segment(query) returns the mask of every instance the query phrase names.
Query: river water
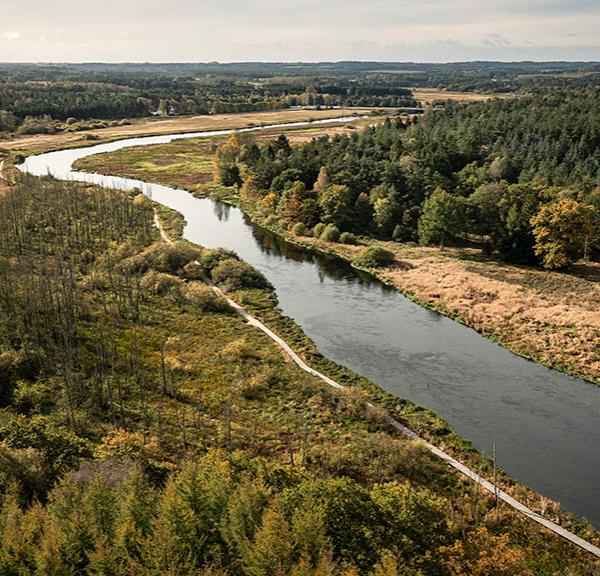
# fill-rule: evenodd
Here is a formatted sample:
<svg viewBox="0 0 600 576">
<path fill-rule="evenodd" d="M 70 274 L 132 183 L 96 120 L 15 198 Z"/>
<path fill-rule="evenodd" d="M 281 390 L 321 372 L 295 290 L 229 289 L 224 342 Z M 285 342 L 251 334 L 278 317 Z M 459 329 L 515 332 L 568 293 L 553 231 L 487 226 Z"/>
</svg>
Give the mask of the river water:
<svg viewBox="0 0 600 576">
<path fill-rule="evenodd" d="M 56 178 L 92 182 L 107 187 L 126 189 L 140 187 L 156 201 L 181 212 L 188 223 L 183 234 L 188 240 L 207 247 L 225 247 L 235 250 L 242 258 L 265 274 L 275 288 L 282 311 L 297 322 L 325 356 L 369 378 L 388 391 L 434 410 L 458 433 L 488 455 L 496 438 L 497 463 L 509 474 L 544 495 L 561 503 L 564 508 L 600 527 L 600 387 L 522 359 L 465 326 L 422 307 L 338 259 L 314 254 L 285 243 L 252 224 L 239 209 L 208 199 L 197 199 L 185 191 L 123 178 L 72 172 L 72 162 L 86 156 L 135 146 L 170 142 L 174 139 L 223 135 L 232 131 L 221 131 L 130 139 L 90 147 L 53 152 L 27 158 L 21 169 L 35 175 L 53 174 Z"/>
</svg>

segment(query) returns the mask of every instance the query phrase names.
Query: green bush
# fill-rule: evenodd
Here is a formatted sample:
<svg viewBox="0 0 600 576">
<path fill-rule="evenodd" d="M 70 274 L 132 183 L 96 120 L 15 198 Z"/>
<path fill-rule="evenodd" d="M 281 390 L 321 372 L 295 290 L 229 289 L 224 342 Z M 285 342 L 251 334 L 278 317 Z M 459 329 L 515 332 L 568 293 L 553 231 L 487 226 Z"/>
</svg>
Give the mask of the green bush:
<svg viewBox="0 0 600 576">
<path fill-rule="evenodd" d="M 320 236 L 320 240 L 330 242 L 336 242 L 340 239 L 340 234 L 338 228 L 332 224 L 328 224 L 322 232 Z"/>
<path fill-rule="evenodd" d="M 16 410 L 23 414 L 30 415 L 34 413 L 44 414 L 50 412 L 50 410 L 56 403 L 56 393 L 55 382 L 43 380 L 32 382 L 20 380 L 17 384 L 13 394 L 13 404 Z"/>
<path fill-rule="evenodd" d="M 235 252 L 227 249 L 220 248 L 218 249 L 212 250 L 205 252 L 200 260 L 200 264 L 206 273 L 210 274 L 214 268 L 216 268 L 219 264 L 225 260 L 239 260 L 239 258 Z"/>
<path fill-rule="evenodd" d="M 165 294 L 173 289 L 179 288 L 182 284 L 182 280 L 178 277 L 167 273 L 157 272 L 152 270 L 145 274 L 141 282 L 142 288 L 151 292 L 155 295 L 161 295 Z"/>
<path fill-rule="evenodd" d="M 193 283 L 188 285 L 183 289 L 182 294 L 183 298 L 198 310 L 205 312 L 220 312 L 228 309 L 228 306 L 225 300 L 219 296 L 208 286 L 197 283 Z"/>
<path fill-rule="evenodd" d="M 313 234 L 315 238 L 319 238 L 323 232 L 326 226 L 324 223 L 319 222 L 319 223 L 314 226 L 313 230 Z"/>
<path fill-rule="evenodd" d="M 203 252 L 202 250 L 185 241 L 179 241 L 171 245 L 163 243 L 155 243 L 140 253 L 135 253 L 135 247 L 127 242 L 112 253 L 111 257 L 120 262 L 119 266 L 123 270 L 128 272 L 141 274 L 152 268 L 158 271 L 166 273 L 177 273 L 189 263 L 197 259 L 202 258 Z"/>
<path fill-rule="evenodd" d="M 271 213 L 264 221 L 264 225 L 267 227 L 272 227 L 277 225 L 278 220 L 276 216 L 272 214 Z"/>
<path fill-rule="evenodd" d="M 340 242 L 346 244 L 354 245 L 357 244 L 357 239 L 355 235 L 349 232 L 343 232 L 340 236 Z"/>
<path fill-rule="evenodd" d="M 221 261 L 212 271 L 211 276 L 213 281 L 228 290 L 236 290 L 244 288 L 257 288 L 266 289 L 271 287 L 265 277 L 259 272 L 246 263 L 232 258 Z"/>
<path fill-rule="evenodd" d="M 192 280 L 205 280 L 205 274 L 204 269 L 200 263 L 196 261 L 192 261 L 184 266 L 182 275 L 185 279 Z"/>
<path fill-rule="evenodd" d="M 296 236 L 306 236 L 307 230 L 307 229 L 304 223 L 300 222 L 293 225 L 292 229 L 292 233 Z"/>
<path fill-rule="evenodd" d="M 374 268 L 388 266 L 394 262 L 394 254 L 388 250 L 378 247 L 367 247 L 361 251 L 354 261 L 354 265 L 364 268 Z"/>
<path fill-rule="evenodd" d="M 43 134 L 52 134 L 56 132 L 56 129 L 54 121 L 48 114 L 40 117 L 35 117 L 27 116 L 17 131 L 18 134 L 26 135 Z"/>
</svg>

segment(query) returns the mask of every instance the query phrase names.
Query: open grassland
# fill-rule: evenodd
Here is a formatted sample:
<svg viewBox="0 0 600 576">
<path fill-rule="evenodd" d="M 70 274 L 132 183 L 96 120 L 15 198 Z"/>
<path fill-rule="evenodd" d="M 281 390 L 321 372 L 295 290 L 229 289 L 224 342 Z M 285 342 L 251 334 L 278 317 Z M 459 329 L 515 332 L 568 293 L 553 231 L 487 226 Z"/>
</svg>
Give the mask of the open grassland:
<svg viewBox="0 0 600 576">
<path fill-rule="evenodd" d="M 439 249 L 363 238 L 362 244 L 379 244 L 395 252 L 397 264 L 389 269 L 378 272 L 379 276 L 418 302 L 460 321 L 518 354 L 600 384 L 600 264 L 576 265 L 571 273 L 552 272 L 530 267 L 505 264 L 483 257 L 480 251 L 472 249 Z M 78 168 L 87 171 L 128 176 L 187 189 L 199 195 L 211 194 L 235 202 L 239 201 L 234 192 L 212 183 L 212 154 L 219 143 L 218 139 L 203 139 L 125 150 L 115 153 L 86 158 L 78 163 Z M 306 237 L 294 237 L 288 230 L 269 224 L 270 229 L 281 235 L 310 247 L 330 251 L 352 261 L 362 247 L 326 242 Z M 252 204 L 246 203 L 243 208 L 256 221 L 264 224 L 264 217 Z M 293 142 L 296 137 L 315 136 L 312 132 L 285 132 Z M 260 139 L 270 138 L 275 134 L 261 134 Z M 322 131 L 351 129 L 344 127 Z"/>
<path fill-rule="evenodd" d="M 463 102 L 469 102 L 487 100 L 494 98 L 505 98 L 511 96 L 506 94 L 496 94 L 469 92 L 460 92 L 429 88 L 411 88 L 415 100 L 428 104 L 437 101 L 449 100 Z"/>
<path fill-rule="evenodd" d="M 333 118 L 344 116 L 365 115 L 372 113 L 371 109 L 357 108 L 345 109 L 301 109 L 232 114 L 222 114 L 165 118 L 148 118 L 131 120 L 130 124 L 88 131 L 84 133 L 79 132 L 8 137 L 0 141 L 0 149 L 19 152 L 26 155 L 62 148 L 91 145 L 121 139 L 143 136 L 229 129 L 237 129 L 255 126 Z"/>
</svg>

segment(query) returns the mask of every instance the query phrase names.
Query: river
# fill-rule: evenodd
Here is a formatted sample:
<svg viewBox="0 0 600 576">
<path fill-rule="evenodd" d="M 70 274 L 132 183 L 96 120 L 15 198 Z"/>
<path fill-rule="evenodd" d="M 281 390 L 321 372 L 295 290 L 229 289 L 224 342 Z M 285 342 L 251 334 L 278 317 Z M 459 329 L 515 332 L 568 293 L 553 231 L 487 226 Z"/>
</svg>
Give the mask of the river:
<svg viewBox="0 0 600 576">
<path fill-rule="evenodd" d="M 231 130 L 128 139 L 89 147 L 57 151 L 27 158 L 20 169 L 35 175 L 51 174 L 59 179 L 91 182 L 107 187 L 125 189 L 140 187 L 156 201 L 182 213 L 187 221 L 184 237 L 206 247 L 224 247 L 235 250 L 242 258 L 265 274 L 275 288 L 282 311 L 294 319 L 314 342 L 323 355 L 371 379 L 387 391 L 432 409 L 446 420 L 455 432 L 472 442 L 480 450 L 490 455 L 495 437 L 498 463 L 508 474 L 600 528 L 600 388 L 581 379 L 574 378 L 519 357 L 463 325 L 420 306 L 339 259 L 313 254 L 288 244 L 252 224 L 239 209 L 210 199 L 197 199 L 185 191 L 129 179 L 73 172 L 70 167 L 78 158 L 133 146 L 166 143 L 175 139 L 224 135 Z M 311 125 L 329 122 L 316 120 Z M 299 122 L 289 126 L 307 125 Z"/>
</svg>

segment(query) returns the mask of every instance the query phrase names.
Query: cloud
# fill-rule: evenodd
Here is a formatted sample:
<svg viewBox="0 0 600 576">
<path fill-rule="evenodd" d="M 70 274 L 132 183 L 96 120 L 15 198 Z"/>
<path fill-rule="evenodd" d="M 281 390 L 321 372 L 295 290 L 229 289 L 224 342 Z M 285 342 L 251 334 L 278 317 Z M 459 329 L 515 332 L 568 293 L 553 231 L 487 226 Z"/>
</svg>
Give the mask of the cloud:
<svg viewBox="0 0 600 576">
<path fill-rule="evenodd" d="M 486 46 L 493 47 L 506 47 L 511 45 L 511 42 L 503 35 L 499 33 L 489 33 L 482 39 L 482 43 Z"/>
<path fill-rule="evenodd" d="M 103 10 L 88 19 L 81 17 L 81 0 L 72 0 L 4 2 L 0 2 L 1 27 L 22 32 L 0 32 L 0 59 L 20 61 L 197 61 L 284 60 L 288 61 L 361 60 L 436 61 L 478 59 L 600 59 L 600 0 L 443 0 L 303 0 L 204 0 L 170 0 L 167 4 L 162 0 L 102 0 Z"/>
<path fill-rule="evenodd" d="M 4 40 L 11 41 L 16 40 L 20 38 L 20 33 L 18 32 L 6 31 L 8 32 L 4 32 L 0 33 L 0 38 Z"/>
</svg>

